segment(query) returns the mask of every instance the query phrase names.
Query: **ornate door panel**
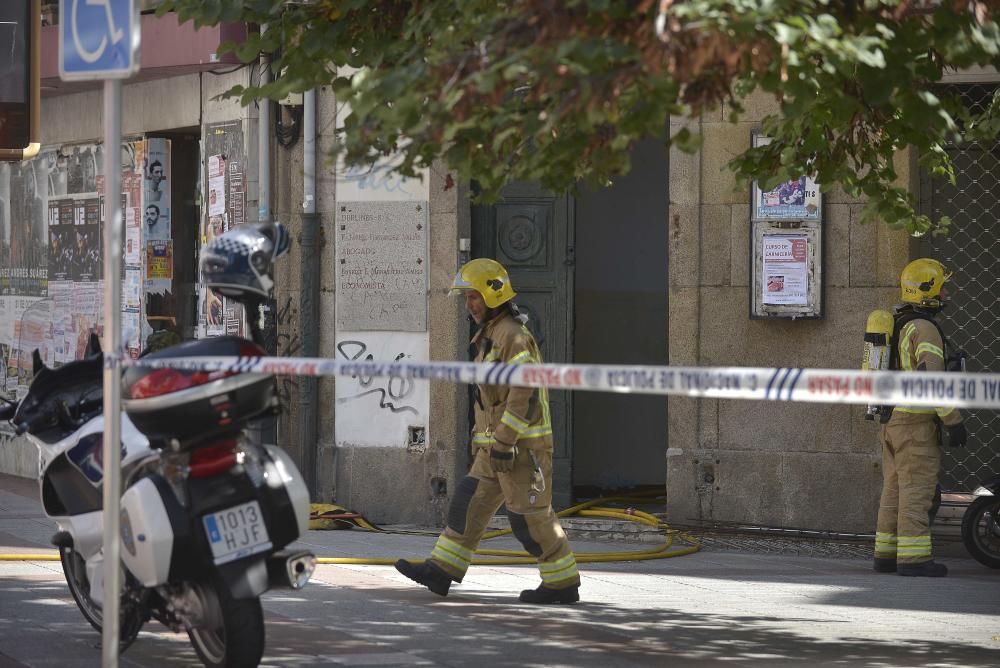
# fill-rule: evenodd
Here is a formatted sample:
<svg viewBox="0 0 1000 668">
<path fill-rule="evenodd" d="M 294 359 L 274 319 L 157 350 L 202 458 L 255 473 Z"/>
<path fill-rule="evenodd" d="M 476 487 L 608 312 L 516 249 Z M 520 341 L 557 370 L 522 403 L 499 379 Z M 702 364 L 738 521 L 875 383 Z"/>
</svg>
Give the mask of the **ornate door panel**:
<svg viewBox="0 0 1000 668">
<path fill-rule="evenodd" d="M 517 183 L 505 188 L 502 199 L 494 205 L 473 207 L 473 253 L 475 257 L 493 257 L 508 269 L 517 296 L 514 302 L 530 316 L 529 327 L 537 337 L 545 362 L 572 362 L 573 282 L 573 200 L 568 196 L 555 196 L 530 183 Z M 565 391 L 552 390 L 549 394 L 554 434 L 554 504 L 560 509 L 571 504 L 572 470 L 571 397 Z"/>
</svg>

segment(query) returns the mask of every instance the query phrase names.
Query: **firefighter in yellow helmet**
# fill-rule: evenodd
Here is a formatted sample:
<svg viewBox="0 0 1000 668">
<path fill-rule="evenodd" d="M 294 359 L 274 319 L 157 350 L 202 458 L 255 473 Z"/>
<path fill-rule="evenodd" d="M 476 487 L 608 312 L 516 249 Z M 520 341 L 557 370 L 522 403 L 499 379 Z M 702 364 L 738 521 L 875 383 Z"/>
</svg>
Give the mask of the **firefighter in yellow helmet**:
<svg viewBox="0 0 1000 668">
<path fill-rule="evenodd" d="M 553 441 L 547 389 L 482 384 L 475 388 L 475 424 L 472 436 L 474 459 L 469 473 L 458 482 L 448 513 L 447 524 L 427 561 L 415 563 L 400 559 L 395 566 L 400 572 L 439 595 L 446 597 L 452 582 L 461 582 L 491 518 L 504 502 L 513 533 L 529 554 L 537 559 L 542 581 L 538 588 L 521 591 L 520 601 L 530 603 L 572 603 L 578 601 L 580 580 L 575 557 L 551 504 Z M 513 365 L 543 362 L 537 343 L 511 300 L 516 296 L 506 270 L 501 264 L 491 259 L 475 259 L 462 266 L 451 287 L 453 293 L 464 294 L 466 311 L 479 328 L 472 340 L 477 362 Z"/>
<path fill-rule="evenodd" d="M 883 486 L 877 520 L 874 569 L 879 572 L 894 572 L 906 576 L 944 577 L 947 573 L 947 566 L 933 561 L 930 529 L 940 464 L 939 423 L 948 431 L 948 446 L 963 447 L 968 439 L 960 410 L 948 407 L 895 406 L 882 409 L 880 433 L 883 461 Z M 951 275 L 939 261 L 923 258 L 910 262 L 901 273 L 901 303 L 895 310 L 890 369 L 911 372 L 940 372 L 946 369 L 946 342 L 935 317 L 944 305 L 947 294 L 944 284 Z"/>
</svg>

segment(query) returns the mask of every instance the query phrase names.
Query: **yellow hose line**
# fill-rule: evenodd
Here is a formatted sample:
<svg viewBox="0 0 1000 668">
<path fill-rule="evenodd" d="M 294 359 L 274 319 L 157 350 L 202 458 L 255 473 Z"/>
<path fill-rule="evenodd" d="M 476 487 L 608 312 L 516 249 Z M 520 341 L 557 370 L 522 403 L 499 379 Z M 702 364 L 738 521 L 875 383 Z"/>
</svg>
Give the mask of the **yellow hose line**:
<svg viewBox="0 0 1000 668">
<path fill-rule="evenodd" d="M 636 497 L 611 497 L 591 500 L 566 509 L 556 514 L 560 517 L 574 516 L 603 517 L 637 522 L 663 530 L 665 534 L 665 542 L 657 547 L 628 551 L 581 553 L 575 555 L 578 563 L 592 563 L 662 559 L 692 554 L 700 550 L 701 544 L 696 538 L 673 529 L 653 515 L 633 508 L 627 512 L 621 509 L 597 507 L 600 503 L 636 501 Z M 500 565 L 537 564 L 537 559 L 522 551 L 479 548 L 475 554 L 480 557 L 498 557 L 489 559 L 475 558 L 470 562 L 474 565 Z M 359 565 L 393 565 L 398 559 L 392 558 L 319 557 L 316 561 L 320 564 Z M 509 534 L 513 532 L 509 528 L 490 532 L 484 535 L 483 540 Z M 671 550 L 676 535 L 691 544 L 687 547 Z"/>
<path fill-rule="evenodd" d="M 639 499 L 656 498 L 657 494 L 648 493 L 643 495 L 594 499 L 563 510 L 556 515 L 561 518 L 576 515 L 586 517 L 602 517 L 635 522 L 660 529 L 664 532 L 665 540 L 663 544 L 652 548 L 627 551 L 580 553 L 575 554 L 578 563 L 592 563 L 647 560 L 677 557 L 692 554 L 700 550 L 701 544 L 696 538 L 673 529 L 653 515 L 636 509 L 623 510 L 615 508 L 601 507 L 597 504 L 612 502 L 626 503 Z M 537 564 L 537 559 L 523 551 L 479 548 L 475 554 L 482 558 L 473 558 L 472 565 L 498 565 Z M 318 557 L 316 563 L 342 565 L 394 565 L 399 558 L 339 557 Z M 58 552 L 28 554 L 0 554 L 0 562 L 11 561 L 60 561 Z M 362 518 L 356 518 L 365 531 L 387 533 Z M 513 532 L 509 528 L 490 532 L 484 535 L 483 540 L 509 534 Z M 675 536 L 681 537 L 689 546 L 671 550 Z"/>
</svg>

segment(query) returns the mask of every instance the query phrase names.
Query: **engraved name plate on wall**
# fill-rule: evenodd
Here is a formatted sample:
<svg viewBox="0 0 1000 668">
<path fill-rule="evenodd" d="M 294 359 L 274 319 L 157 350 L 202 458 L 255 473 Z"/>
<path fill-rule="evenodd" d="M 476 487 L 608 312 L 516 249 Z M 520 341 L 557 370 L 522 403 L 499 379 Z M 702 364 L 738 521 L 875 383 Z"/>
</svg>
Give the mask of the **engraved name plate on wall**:
<svg viewBox="0 0 1000 668">
<path fill-rule="evenodd" d="M 427 331 L 428 293 L 428 221 L 426 201 L 389 201 L 385 202 L 339 202 L 336 209 L 336 227 L 337 327 L 344 331 L 397 331 L 418 332 Z"/>
</svg>

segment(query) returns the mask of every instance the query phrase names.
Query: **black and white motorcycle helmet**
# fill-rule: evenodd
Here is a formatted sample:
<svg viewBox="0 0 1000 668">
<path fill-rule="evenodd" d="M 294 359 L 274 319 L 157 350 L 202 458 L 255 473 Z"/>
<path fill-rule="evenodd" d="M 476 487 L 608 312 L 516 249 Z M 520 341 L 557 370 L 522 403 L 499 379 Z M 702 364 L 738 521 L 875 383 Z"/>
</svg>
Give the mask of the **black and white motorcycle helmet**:
<svg viewBox="0 0 1000 668">
<path fill-rule="evenodd" d="M 288 251 L 289 236 L 286 228 L 278 223 L 242 224 L 229 230 L 214 239 L 202 248 L 200 259 L 200 268 L 204 284 L 218 294 L 238 300 L 253 296 L 269 298 L 274 284 L 273 273 L 273 260 Z"/>
</svg>

